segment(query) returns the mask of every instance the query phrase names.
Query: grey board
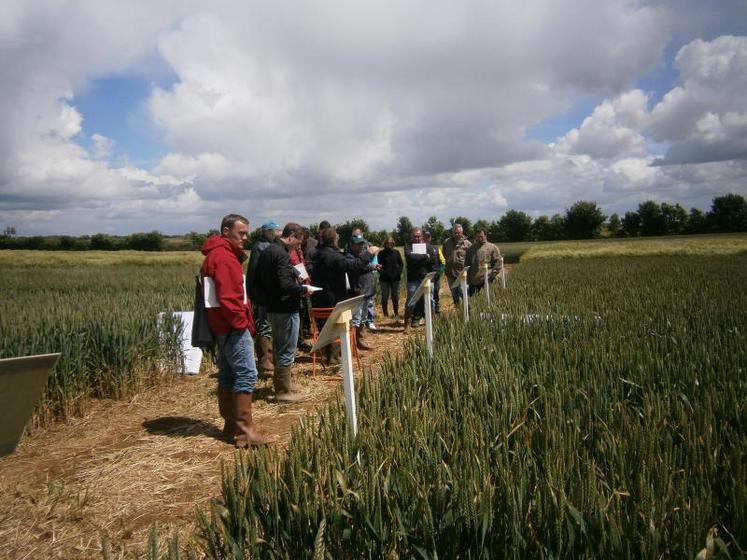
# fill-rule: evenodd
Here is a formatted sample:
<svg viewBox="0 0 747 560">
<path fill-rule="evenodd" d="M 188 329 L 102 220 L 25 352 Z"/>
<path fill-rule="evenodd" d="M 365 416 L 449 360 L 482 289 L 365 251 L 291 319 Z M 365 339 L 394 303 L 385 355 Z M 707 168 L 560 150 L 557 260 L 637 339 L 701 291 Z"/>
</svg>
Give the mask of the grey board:
<svg viewBox="0 0 747 560">
<path fill-rule="evenodd" d="M 51 372 L 57 363 L 60 353 L 4 359 L 0 359 L 0 456 L 8 455 L 14 451 L 44 387 Z"/>
</svg>

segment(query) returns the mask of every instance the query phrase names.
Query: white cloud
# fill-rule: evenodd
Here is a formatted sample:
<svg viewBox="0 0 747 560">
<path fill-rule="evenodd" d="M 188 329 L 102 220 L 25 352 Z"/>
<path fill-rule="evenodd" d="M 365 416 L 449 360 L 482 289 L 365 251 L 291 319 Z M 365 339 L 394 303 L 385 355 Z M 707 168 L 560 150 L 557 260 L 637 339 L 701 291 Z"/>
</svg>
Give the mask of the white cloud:
<svg viewBox="0 0 747 560">
<path fill-rule="evenodd" d="M 652 110 L 650 129 L 656 140 L 672 142 L 672 146 L 660 163 L 665 164 L 697 163 L 747 158 L 747 97 L 744 93 L 747 89 L 747 37 L 723 36 L 709 42 L 698 39 L 681 48 L 675 57 L 675 65 L 681 73 L 680 85 L 669 92 Z"/>
<path fill-rule="evenodd" d="M 11 1 L 0 20 L 0 220 L 21 218 L 20 231 L 30 212 L 61 212 L 56 231 L 87 232 L 116 226 L 126 231 L 159 227 L 181 231 L 213 227 L 217 216 L 237 210 L 256 220 L 341 221 L 359 214 L 376 227 L 393 227 L 398 215 L 410 215 L 417 223 L 434 214 L 493 218 L 507 208 L 552 213 L 586 197 L 612 208 L 640 196 L 678 194 L 695 204 L 719 189 L 744 189 L 744 158 L 747 130 L 745 36 L 683 42 L 675 62 L 681 82 L 649 111 L 652 94 L 636 89 L 636 80 L 660 68 L 671 35 L 696 37 L 700 26 L 716 38 L 716 17 L 693 20 L 697 2 L 684 14 L 670 1 L 536 0 L 518 10 L 513 3 L 484 0 L 353 3 L 337 0 L 297 3 L 224 0 L 211 4 L 179 0 L 150 3 Z M 151 170 L 108 162 L 113 149 L 127 162 L 123 141 L 111 132 L 92 134 L 90 153 L 79 146 L 86 117 L 76 106 L 76 98 L 99 77 L 140 75 L 148 79 L 159 65 L 173 73 L 173 84 L 154 88 L 144 104 L 165 145 L 164 155 Z M 587 118 L 550 146 L 525 137 L 531 127 L 572 109 L 581 97 L 606 97 Z M 652 140 L 669 149 L 664 162 L 725 161 L 694 166 L 650 166 Z M 737 2 L 715 0 L 724 13 L 737 14 Z M 107 207 L 106 224 L 98 218 Z"/>
</svg>

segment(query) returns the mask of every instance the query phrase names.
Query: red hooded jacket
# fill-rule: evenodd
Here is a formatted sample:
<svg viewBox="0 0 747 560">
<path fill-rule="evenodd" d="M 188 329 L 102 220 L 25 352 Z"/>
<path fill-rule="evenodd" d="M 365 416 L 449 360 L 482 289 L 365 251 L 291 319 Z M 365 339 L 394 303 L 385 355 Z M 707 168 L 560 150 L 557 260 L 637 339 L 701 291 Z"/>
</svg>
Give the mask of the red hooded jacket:
<svg viewBox="0 0 747 560">
<path fill-rule="evenodd" d="M 242 250 L 235 248 L 229 240 L 217 235 L 213 235 L 206 240 L 202 248 L 202 252 L 205 256 L 200 273 L 204 283 L 204 277 L 210 277 L 214 283 L 219 307 L 210 307 L 206 309 L 209 326 L 214 335 L 225 334 L 232 330 L 241 330 L 248 329 L 252 336 L 256 332 L 250 303 L 246 294 L 243 272 L 241 261 L 245 255 Z"/>
</svg>

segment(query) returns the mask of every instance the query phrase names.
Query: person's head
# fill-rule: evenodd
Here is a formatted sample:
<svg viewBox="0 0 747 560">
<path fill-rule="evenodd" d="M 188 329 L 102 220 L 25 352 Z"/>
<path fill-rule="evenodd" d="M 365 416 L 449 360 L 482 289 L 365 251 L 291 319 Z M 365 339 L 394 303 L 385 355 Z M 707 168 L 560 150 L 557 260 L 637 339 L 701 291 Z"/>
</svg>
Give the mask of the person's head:
<svg viewBox="0 0 747 560">
<path fill-rule="evenodd" d="M 487 237 L 485 229 L 478 229 L 475 233 L 475 239 L 476 243 L 481 244 L 486 242 L 487 241 Z"/>
<path fill-rule="evenodd" d="M 385 248 L 392 249 L 395 247 L 395 240 L 392 235 L 388 236 L 384 242 L 384 244 Z"/>
<path fill-rule="evenodd" d="M 264 238 L 268 241 L 273 241 L 278 234 L 280 227 L 275 221 L 269 220 L 262 224 L 262 234 Z"/>
<path fill-rule="evenodd" d="M 350 248 L 353 253 L 357 254 L 361 252 L 364 246 L 365 240 L 360 229 L 358 228 L 353 230 L 353 234 L 350 240 Z"/>
<path fill-rule="evenodd" d="M 310 232 L 308 228 L 304 227 L 303 230 L 303 239 L 302 239 L 304 244 L 307 242 L 310 236 Z"/>
<path fill-rule="evenodd" d="M 463 231 L 463 227 L 460 223 L 455 223 L 453 227 L 453 236 L 455 240 L 460 240 L 463 236 L 464 235 Z"/>
<path fill-rule="evenodd" d="M 331 226 L 330 222 L 326 220 L 324 220 L 319 223 L 318 230 L 320 233 L 324 230 L 330 228 Z"/>
<path fill-rule="evenodd" d="M 319 234 L 320 238 L 320 242 L 322 246 L 327 246 L 337 248 L 338 236 L 335 228 L 331 227 L 328 227 L 321 230 Z"/>
<path fill-rule="evenodd" d="M 422 243 L 423 241 L 423 235 L 422 230 L 423 229 L 415 227 L 417 228 L 412 228 L 410 236 L 411 238 L 411 242 L 414 243 Z"/>
<path fill-rule="evenodd" d="M 225 238 L 237 249 L 243 249 L 244 244 L 248 238 L 249 230 L 249 220 L 241 215 L 235 214 L 229 214 L 222 219 L 221 226 L 221 236 Z"/>
<path fill-rule="evenodd" d="M 431 232 L 428 230 L 423 230 L 423 238 L 426 243 L 430 243 L 431 242 L 432 236 Z"/>
<path fill-rule="evenodd" d="M 299 247 L 303 239 L 303 227 L 296 223 L 290 223 L 286 224 L 282 232 L 281 239 L 285 245 L 291 249 L 295 249 Z"/>
</svg>

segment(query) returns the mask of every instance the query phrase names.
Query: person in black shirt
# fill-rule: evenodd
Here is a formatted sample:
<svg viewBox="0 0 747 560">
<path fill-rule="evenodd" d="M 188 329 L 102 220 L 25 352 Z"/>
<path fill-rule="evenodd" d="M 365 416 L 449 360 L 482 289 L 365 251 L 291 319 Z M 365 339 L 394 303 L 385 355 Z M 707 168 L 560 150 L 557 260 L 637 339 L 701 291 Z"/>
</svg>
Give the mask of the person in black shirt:
<svg viewBox="0 0 747 560">
<path fill-rule="evenodd" d="M 384 315 L 389 318 L 388 302 L 390 298 L 392 303 L 394 317 L 398 319 L 399 313 L 399 289 L 401 276 L 403 268 L 403 262 L 402 257 L 399 251 L 395 249 L 395 241 L 393 237 L 389 235 L 384 244 L 384 248 L 378 255 L 378 260 L 381 267 L 379 274 L 379 279 L 381 294 L 381 304 Z"/>
</svg>

